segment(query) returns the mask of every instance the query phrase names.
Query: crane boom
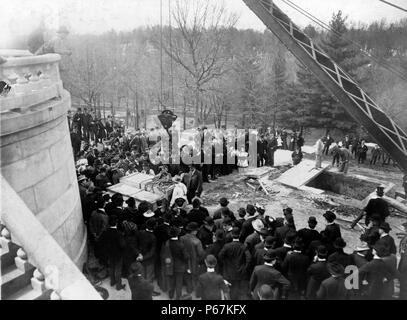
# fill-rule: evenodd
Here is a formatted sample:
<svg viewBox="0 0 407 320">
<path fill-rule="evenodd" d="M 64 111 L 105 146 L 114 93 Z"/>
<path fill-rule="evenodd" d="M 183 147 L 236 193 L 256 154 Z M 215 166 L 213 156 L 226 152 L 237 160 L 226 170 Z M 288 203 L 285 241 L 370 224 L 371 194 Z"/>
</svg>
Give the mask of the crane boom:
<svg viewBox="0 0 407 320">
<path fill-rule="evenodd" d="M 248 7 L 258 16 L 267 27 L 286 47 L 296 58 L 314 74 L 324 87 L 330 91 L 339 101 L 351 117 L 365 128 L 368 132 L 376 141 L 392 158 L 397 164 L 403 172 L 407 173 L 407 135 L 359 86 L 353 79 L 324 52 L 305 34 L 292 22 L 290 18 L 279 9 L 271 0 L 243 0 Z"/>
</svg>

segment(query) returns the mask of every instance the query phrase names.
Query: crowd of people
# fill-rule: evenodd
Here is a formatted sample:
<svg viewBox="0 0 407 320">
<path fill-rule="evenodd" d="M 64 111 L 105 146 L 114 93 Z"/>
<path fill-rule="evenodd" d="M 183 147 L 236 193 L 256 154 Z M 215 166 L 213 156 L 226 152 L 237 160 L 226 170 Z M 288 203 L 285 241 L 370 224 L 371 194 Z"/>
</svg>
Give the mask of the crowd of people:
<svg viewBox="0 0 407 320">
<path fill-rule="evenodd" d="M 344 250 L 347 245 L 342 236 L 340 226 L 335 222 L 336 214 L 327 210 L 323 216 L 325 227 L 321 232 L 316 230 L 317 223 L 323 223 L 310 215 L 306 228 L 298 228 L 295 222 L 295 214 L 291 208 L 284 208 L 282 215 L 270 216 L 262 206 L 249 204 L 235 213 L 230 210 L 228 200 L 224 198 L 219 199 L 219 208 L 212 212 L 203 206 L 198 196 L 192 200 L 192 209 L 187 206 L 188 201 L 178 197 L 172 206 L 165 198 L 154 211 L 150 203 L 142 202 L 136 207 L 133 197 L 126 200 L 127 207 L 123 207 L 124 201 L 120 194 L 114 194 L 111 198 L 100 193 L 96 198 L 96 208 L 92 212 L 88 222 L 89 231 L 96 256 L 101 264 L 109 270 L 110 284 L 118 290 L 124 288 L 122 278 L 127 278 L 133 299 L 149 299 L 158 294 L 156 285 L 172 299 L 192 299 L 193 294 L 198 298 L 211 300 L 230 299 L 236 300 L 295 299 L 392 299 L 396 278 L 400 283 L 400 299 L 407 299 L 406 292 L 407 278 L 406 237 L 400 245 L 401 260 L 397 269 L 396 246 L 395 241 L 389 234 L 391 227 L 386 221 L 387 212 L 376 212 L 380 207 L 379 201 L 370 203 L 366 209 L 366 219 L 369 227 L 361 237 L 360 244 L 348 255 Z M 348 289 L 345 284 L 347 266 L 354 266 L 358 272 L 357 285 Z M 403 226 L 407 231 L 407 222 Z"/>
<path fill-rule="evenodd" d="M 346 243 L 342 236 L 340 226 L 335 222 L 336 214 L 328 210 L 323 216 L 325 228 L 320 232 L 315 229 L 319 222 L 313 215 L 309 217 L 307 226 L 298 227 L 295 222 L 295 214 L 291 208 L 284 208 L 282 215 L 268 214 L 259 204 L 248 204 L 235 213 L 230 209 L 228 200 L 222 197 L 219 201 L 219 208 L 213 212 L 204 207 L 200 198 L 205 174 L 208 180 L 214 170 L 216 175 L 229 173 L 237 166 L 224 164 L 216 167 L 197 165 L 152 164 L 148 157 L 148 149 L 158 141 L 142 129 L 130 134 L 110 119 L 103 124 L 107 138 L 100 138 L 83 119 L 89 115 L 85 110 L 81 117 L 76 114 L 71 118 L 70 127 L 79 137 L 80 147 L 74 151 L 77 162 L 78 177 L 84 220 L 88 229 L 90 247 L 102 269 L 107 271 L 111 286 L 119 290 L 124 288 L 123 278 L 127 278 L 133 299 L 151 299 L 161 291 L 167 293 L 170 299 L 231 299 L 236 300 L 261 299 L 392 299 L 396 280 L 400 283 L 400 299 L 406 299 L 407 237 L 400 244 L 401 261 L 397 264 L 395 240 L 389 235 L 390 225 L 385 221 L 388 215 L 388 209 L 379 196 L 366 206 L 366 229 L 352 254 L 345 253 Z M 106 192 L 106 188 L 118 182 L 122 175 L 139 172 L 167 179 L 175 184 L 171 196 L 154 204 L 144 201 L 137 205 L 134 197 L 125 200 L 119 192 L 112 195 Z M 357 287 L 347 288 L 345 284 L 347 266 L 356 266 L 359 275 Z M 266 140 L 279 135 L 267 133 L 258 140 L 267 146 Z M 301 141 L 292 147 L 300 151 Z"/>
</svg>

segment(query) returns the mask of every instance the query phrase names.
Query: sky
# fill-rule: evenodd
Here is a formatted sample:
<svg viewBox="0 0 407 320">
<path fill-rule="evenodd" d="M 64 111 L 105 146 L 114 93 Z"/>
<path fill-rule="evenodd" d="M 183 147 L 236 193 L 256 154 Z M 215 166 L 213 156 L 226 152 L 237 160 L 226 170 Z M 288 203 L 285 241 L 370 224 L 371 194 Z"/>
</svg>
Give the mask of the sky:
<svg viewBox="0 0 407 320">
<path fill-rule="evenodd" d="M 163 23 L 168 23 L 169 3 L 174 8 L 176 0 L 11 0 L 0 0 L 0 44 L 9 43 L 15 35 L 26 35 L 37 26 L 41 16 L 45 16 L 46 25 L 52 29 L 57 29 L 59 25 L 66 25 L 72 33 L 78 34 L 89 33 L 98 34 L 113 29 L 118 30 L 131 30 L 137 27 L 156 25 L 160 23 L 160 1 L 162 1 L 164 14 Z M 321 20 L 328 23 L 334 11 L 342 10 L 350 22 L 362 22 L 367 24 L 376 20 L 386 19 L 389 23 L 407 17 L 407 13 L 376 0 L 290 0 L 299 6 L 308 11 Z M 265 28 L 263 24 L 245 4 L 242 0 L 206 0 L 214 3 L 222 1 L 229 12 L 236 13 L 239 18 L 236 27 L 244 29 L 250 28 L 261 31 Z M 298 25 L 303 27 L 310 23 L 308 19 L 279 0 L 274 1 Z M 387 0 L 402 7 L 407 8 L 407 0 Z"/>
</svg>

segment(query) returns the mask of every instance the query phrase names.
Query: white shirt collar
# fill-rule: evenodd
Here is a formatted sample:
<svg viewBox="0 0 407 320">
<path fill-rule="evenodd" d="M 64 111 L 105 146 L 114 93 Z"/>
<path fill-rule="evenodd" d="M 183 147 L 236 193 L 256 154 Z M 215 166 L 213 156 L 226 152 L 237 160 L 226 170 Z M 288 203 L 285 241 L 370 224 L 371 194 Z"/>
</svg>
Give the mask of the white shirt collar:
<svg viewBox="0 0 407 320">
<path fill-rule="evenodd" d="M 388 235 L 388 233 L 383 233 L 380 235 L 380 239 L 381 238 Z"/>
<path fill-rule="evenodd" d="M 207 270 L 207 272 L 215 272 L 215 268 L 212 268 L 208 267 Z"/>
<path fill-rule="evenodd" d="M 284 243 L 283 247 L 290 248 L 291 249 L 292 248 L 291 245 L 289 245 L 285 243 Z"/>
<path fill-rule="evenodd" d="M 110 226 L 111 229 L 117 229 L 117 226 Z"/>
<path fill-rule="evenodd" d="M 274 267 L 274 264 L 266 262 L 263 264 L 269 266 Z"/>
<path fill-rule="evenodd" d="M 233 242 L 239 242 L 239 239 L 233 239 Z"/>
<path fill-rule="evenodd" d="M 327 260 L 325 259 L 324 259 L 317 257 L 317 261 L 325 262 Z"/>
<path fill-rule="evenodd" d="M 178 237 L 173 237 L 171 238 L 169 239 L 171 240 L 178 240 Z"/>
</svg>

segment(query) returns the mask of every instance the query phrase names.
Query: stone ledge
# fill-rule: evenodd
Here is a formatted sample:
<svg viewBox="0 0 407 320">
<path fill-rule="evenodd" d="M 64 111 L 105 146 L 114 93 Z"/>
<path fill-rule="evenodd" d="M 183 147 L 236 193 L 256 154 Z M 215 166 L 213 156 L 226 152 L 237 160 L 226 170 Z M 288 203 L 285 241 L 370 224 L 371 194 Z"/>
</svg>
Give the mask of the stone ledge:
<svg viewBox="0 0 407 320">
<path fill-rule="evenodd" d="M 45 123 L 50 122 L 66 114 L 71 105 L 71 99 L 68 91 L 64 90 L 61 95 L 61 99 L 48 101 L 35 108 L 36 110 L 33 108 L 29 111 L 23 114 L 13 112 L 2 114 L 1 121 L 1 136 L 8 135 L 39 126 Z"/>
</svg>

